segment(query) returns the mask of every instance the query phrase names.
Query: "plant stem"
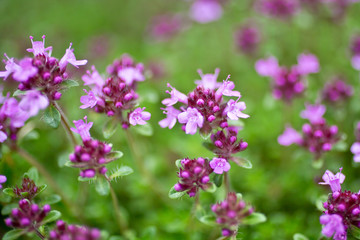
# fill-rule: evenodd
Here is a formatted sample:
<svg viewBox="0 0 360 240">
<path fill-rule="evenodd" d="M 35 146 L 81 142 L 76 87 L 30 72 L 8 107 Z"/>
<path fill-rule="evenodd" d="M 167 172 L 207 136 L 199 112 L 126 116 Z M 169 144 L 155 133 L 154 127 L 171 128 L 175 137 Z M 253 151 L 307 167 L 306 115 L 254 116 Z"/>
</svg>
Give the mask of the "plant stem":
<svg viewBox="0 0 360 240">
<path fill-rule="evenodd" d="M 78 145 L 75 137 L 70 128 L 70 124 L 65 114 L 59 105 L 55 100 L 53 103 L 52 101 L 53 106 L 58 110 L 61 116 L 61 121 L 62 125 L 64 128 L 73 145 L 74 146 Z"/>
<path fill-rule="evenodd" d="M 115 192 L 111 184 L 111 182 L 109 178 L 106 175 L 104 176 L 107 182 L 109 183 L 111 196 L 113 205 L 115 212 L 116 220 L 118 224 L 119 230 L 120 228 L 121 233 L 124 233 L 127 229 L 127 225 L 126 221 L 121 213 L 119 206 L 119 202 Z"/>
<path fill-rule="evenodd" d="M 224 173 L 224 177 L 225 193 L 225 195 L 226 193 L 225 198 L 230 191 L 230 187 L 229 176 L 227 172 Z"/>
<path fill-rule="evenodd" d="M 35 228 L 35 232 L 38 237 L 43 240 L 44 238 L 45 240 L 45 236 L 43 235 L 42 234 L 37 228 Z"/>
<path fill-rule="evenodd" d="M 35 167 L 46 180 L 46 183 L 50 185 L 53 190 L 59 195 L 61 196 L 61 197 L 68 209 L 74 211 L 75 215 L 76 215 L 81 218 L 81 216 L 76 206 L 74 206 L 66 195 L 52 177 L 50 173 L 32 156 L 25 150 L 17 146 L 16 146 L 12 149 L 15 151 L 22 157 L 31 165 Z"/>
</svg>

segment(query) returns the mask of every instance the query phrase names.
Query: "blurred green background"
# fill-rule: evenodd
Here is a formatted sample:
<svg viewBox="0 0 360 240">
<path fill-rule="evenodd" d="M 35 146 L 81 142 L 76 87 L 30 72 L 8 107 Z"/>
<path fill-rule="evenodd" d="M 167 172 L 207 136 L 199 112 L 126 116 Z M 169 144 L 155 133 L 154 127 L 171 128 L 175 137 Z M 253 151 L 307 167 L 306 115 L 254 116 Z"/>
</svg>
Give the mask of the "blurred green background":
<svg viewBox="0 0 360 240">
<path fill-rule="evenodd" d="M 149 23 L 154 16 L 166 13 L 179 13 L 186 16 L 189 6 L 189 2 L 176 0 L 108 0 L 98 1 L 92 0 L 32 1 L 0 0 L 0 53 L 6 52 L 10 57 L 21 58 L 27 54 L 25 49 L 31 46 L 28 36 L 32 34 L 38 41 L 45 33 L 47 46 L 53 46 L 53 56 L 61 58 L 71 41 L 78 59 L 89 59 L 89 64 L 75 72 L 73 78 L 82 83 L 81 75 L 94 64 L 99 72 L 105 72 L 106 66 L 126 52 L 146 65 L 154 61 L 163 63 L 166 73 L 162 79 L 150 79 L 138 85 L 142 106 L 152 113 L 151 123 L 155 133 L 148 137 L 134 134 L 137 151 L 143 158 L 146 169 L 154 175 L 160 184 L 159 189 L 166 197 L 169 190 L 177 181 L 175 161 L 180 158 L 211 157 L 212 153 L 202 146 L 203 139 L 197 134 L 193 136 L 185 135 L 177 124 L 173 130 L 161 129 L 157 123 L 163 118 L 161 100 L 166 97 L 166 83 L 169 82 L 179 90 L 186 93 L 195 87 L 194 80 L 199 78 L 196 70 L 200 68 L 205 72 L 212 72 L 218 66 L 221 70 L 218 82 L 230 75 L 247 106 L 246 113 L 251 114 L 239 136 L 249 143 L 248 149 L 241 154 L 253 162 L 253 169 L 244 169 L 233 164 L 230 172 L 231 184 L 234 191 L 242 193 L 245 200 L 267 216 L 267 222 L 254 226 L 242 228 L 238 237 L 244 239 L 291 239 L 295 233 L 301 233 L 314 240 L 320 236 L 321 226 L 319 222 L 320 212 L 314 204 L 320 196 L 328 193 L 330 189 L 315 184 L 327 168 L 336 172 L 341 165 L 346 178 L 343 188 L 358 192 L 360 186 L 359 169 L 353 162 L 349 149 L 354 140 L 353 131 L 356 121 L 360 120 L 359 87 L 359 73 L 352 69 L 350 62 L 349 43 L 352 35 L 358 32 L 360 25 L 360 4 L 352 6 L 343 22 L 335 24 L 321 15 L 315 15 L 306 10 L 302 11 L 291 20 L 283 21 L 267 18 L 249 8 L 250 0 L 229 0 L 224 7 L 224 15 L 219 21 L 203 25 L 193 23 L 167 42 L 154 41 L 148 34 Z M 119 128 L 109 142 L 113 143 L 113 149 L 124 151 L 124 157 L 110 165 L 114 168 L 123 164 L 131 166 L 136 172 L 113 183 L 123 210 L 127 213 L 131 235 L 140 239 L 215 239 L 221 235 L 220 228 L 212 228 L 195 220 L 190 225 L 193 199 L 185 197 L 179 200 L 166 199 L 162 200 L 154 193 L 135 165 L 123 130 Z M 60 166 L 72 149 L 62 128 L 54 130 L 44 125 L 40 115 L 32 119 L 39 136 L 35 139 L 25 139 L 20 143 L 47 168 L 71 199 L 80 206 L 84 216 L 84 221 L 73 218 L 62 203 L 53 204 L 52 208 L 62 212 L 64 220 L 70 223 L 83 224 L 105 230 L 111 235 L 118 235 L 119 231 L 113 217 L 113 209 L 110 196 L 99 196 L 92 185 L 77 181 L 78 170 Z M 332 151 L 324 156 L 325 162 L 321 169 L 312 168 L 312 156 L 297 146 L 283 147 L 277 143 L 277 138 L 282 132 L 286 123 L 290 123 L 298 130 L 305 121 L 298 116 L 306 101 L 314 102 L 319 91 L 334 74 L 342 74 L 355 88 L 354 97 L 340 106 L 329 106 L 325 116 L 330 124 L 338 124 L 340 132 L 347 134 L 345 151 Z M 290 66 L 296 63 L 297 55 L 305 51 L 318 55 L 321 66 L 321 72 L 308 77 L 309 87 L 304 97 L 296 100 L 290 106 L 272 99 L 269 80 L 257 75 L 254 69 L 255 61 L 271 54 L 277 57 L 282 65 Z M 103 140 L 102 127 L 107 117 L 85 110 L 79 109 L 82 86 L 66 91 L 60 101 L 70 120 L 77 120 L 88 114 L 88 119 L 95 122 L 91 132 L 94 138 Z M 236 51 L 233 38 L 234 30 L 249 19 L 257 23 L 262 33 L 262 41 L 257 56 L 248 57 Z M 30 167 L 20 156 L 4 151 L 0 165 L 0 173 L 9 177 L 6 186 L 20 185 L 21 177 Z M 200 192 L 201 205 L 208 211 L 213 203 L 223 200 L 225 191 L 221 187 L 215 194 Z M 0 236 L 9 230 L 1 220 L 0 225 Z M 52 193 L 52 189 L 48 188 L 43 195 Z M 45 182 L 40 175 L 40 182 Z"/>
</svg>

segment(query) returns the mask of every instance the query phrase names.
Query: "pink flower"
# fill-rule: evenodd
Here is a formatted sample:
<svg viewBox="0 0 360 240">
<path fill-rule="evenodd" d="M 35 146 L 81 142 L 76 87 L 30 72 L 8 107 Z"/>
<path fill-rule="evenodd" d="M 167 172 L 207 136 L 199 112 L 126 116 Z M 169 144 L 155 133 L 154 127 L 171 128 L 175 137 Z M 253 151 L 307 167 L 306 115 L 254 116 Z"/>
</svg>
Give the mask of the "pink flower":
<svg viewBox="0 0 360 240">
<path fill-rule="evenodd" d="M 170 98 L 167 98 L 162 101 L 162 105 L 163 104 L 167 106 L 171 106 L 177 103 L 177 102 L 181 102 L 185 104 L 189 103 L 188 102 L 188 97 L 184 94 L 180 92 L 173 87 L 168 83 L 167 86 L 171 88 L 172 89 L 170 93 L 167 89 L 166 93 L 170 94 Z"/>
<path fill-rule="evenodd" d="M 0 71 L 0 78 L 4 78 L 5 81 L 9 75 L 14 72 L 15 72 L 16 69 L 20 67 L 14 62 L 14 58 L 9 58 L 6 53 L 4 55 L 7 59 L 7 61 L 3 60 L 3 61 L 6 65 L 5 66 L 6 71 Z"/>
<path fill-rule="evenodd" d="M 219 99 L 222 97 L 220 96 L 234 96 L 240 98 L 241 96 L 240 92 L 236 91 L 233 91 L 234 87 L 235 89 L 235 84 L 231 81 L 227 80 L 230 78 L 230 75 L 228 75 L 227 79 L 223 81 L 223 83 L 218 89 L 215 94 L 216 98 Z"/>
<path fill-rule="evenodd" d="M 351 151 L 354 155 L 353 160 L 356 162 L 360 162 L 360 142 L 356 142 L 354 143 L 353 143 L 350 149 Z"/>
<path fill-rule="evenodd" d="M 321 216 L 320 217 L 320 224 L 325 225 L 322 230 L 322 234 L 329 238 L 333 235 L 334 235 L 333 239 L 336 240 L 346 240 L 347 238 L 347 234 L 344 226 L 342 217 L 340 215 L 336 214 L 325 214 Z"/>
<path fill-rule="evenodd" d="M 26 121 L 29 117 L 29 114 L 21 109 L 18 102 L 15 98 L 9 98 L 4 101 L 3 105 L 0 110 L 0 115 L 1 117 L 5 116 L 9 118 L 10 120 L 10 125 L 15 128 L 19 128 L 23 126 Z"/>
<path fill-rule="evenodd" d="M 199 111 L 195 108 L 188 107 L 186 111 L 183 112 L 178 115 L 178 119 L 179 123 L 184 124 L 186 124 L 185 129 L 186 134 L 190 134 L 193 135 L 196 133 L 197 129 L 197 127 L 201 128 L 203 126 L 204 118 Z"/>
<path fill-rule="evenodd" d="M 360 55 L 356 55 L 354 56 L 353 56 L 351 60 L 353 68 L 357 70 L 360 70 Z"/>
<path fill-rule="evenodd" d="M 277 59 L 274 57 L 270 57 L 266 59 L 261 59 L 256 62 L 255 67 L 256 70 L 259 75 L 264 76 L 270 77 L 274 77 L 281 71 L 281 67 L 280 69 Z"/>
<path fill-rule="evenodd" d="M 233 120 L 237 120 L 240 118 L 247 118 L 250 116 L 241 112 L 242 111 L 246 109 L 246 107 L 245 102 L 238 102 L 232 99 L 230 99 L 227 104 L 227 106 L 224 110 L 224 114 L 226 114 L 229 119 Z"/>
<path fill-rule="evenodd" d="M 171 106 L 169 106 L 165 108 L 163 113 L 167 115 L 166 118 L 160 121 L 159 120 L 159 125 L 163 128 L 169 127 L 167 128 L 172 129 L 176 123 L 177 118 L 178 116 L 181 112 L 182 111 L 178 110 Z"/>
<path fill-rule="evenodd" d="M 317 104 L 313 105 L 309 104 L 305 104 L 306 109 L 301 112 L 300 116 L 305 119 L 307 119 L 312 123 L 314 124 L 319 123 L 323 121 L 323 115 L 324 115 L 326 111 L 326 107 L 323 105 Z"/>
<path fill-rule="evenodd" d="M 73 122 L 75 126 L 75 128 L 71 128 L 71 130 L 75 133 L 79 134 L 81 137 L 83 141 L 90 140 L 91 138 L 90 133 L 89 131 L 93 124 L 93 122 L 87 122 L 87 116 L 84 117 L 85 122 L 81 119 Z"/>
<path fill-rule="evenodd" d="M 61 69 L 65 69 L 65 68 L 67 65 L 69 63 L 75 67 L 78 68 L 78 66 L 83 65 L 85 65 L 87 62 L 87 60 L 76 60 L 76 58 L 73 52 L 75 50 L 70 48 L 72 47 L 72 43 L 70 43 L 70 45 L 68 49 L 66 49 L 65 55 L 62 57 L 59 63 L 60 70 Z"/>
<path fill-rule="evenodd" d="M 92 73 L 89 71 L 87 71 L 85 75 L 82 76 L 82 80 L 84 81 L 84 85 L 94 85 L 98 87 L 99 89 L 103 86 L 105 82 L 103 78 L 100 75 L 94 66 L 91 67 Z"/>
<path fill-rule="evenodd" d="M 1 130 L 3 129 L 3 126 L 0 126 L 0 141 L 1 143 L 5 141 L 7 139 L 7 135 L 5 131 Z"/>
<path fill-rule="evenodd" d="M 307 75 L 311 73 L 318 73 L 320 68 L 318 60 L 316 56 L 312 54 L 300 54 L 298 57 L 298 64 L 296 67 L 297 71 L 302 75 Z"/>
<path fill-rule="evenodd" d="M 83 96 L 80 97 L 80 101 L 83 105 L 80 106 L 81 109 L 92 108 L 96 105 L 98 100 L 97 99 L 94 93 L 91 91 L 88 92 L 86 89 L 83 89 L 87 95 Z"/>
<path fill-rule="evenodd" d="M 289 126 L 287 126 L 283 134 L 278 137 L 278 142 L 279 144 L 284 146 L 288 146 L 295 143 L 296 144 L 300 144 L 302 141 L 302 137 L 296 130 Z"/>
<path fill-rule="evenodd" d="M 201 80 L 197 80 L 196 79 L 195 84 L 203 86 L 205 88 L 211 89 L 212 90 L 221 86 L 221 83 L 218 83 L 217 80 L 220 70 L 219 68 L 216 68 L 214 74 L 203 74 L 202 70 L 199 69 L 198 72 L 201 78 Z"/>
<path fill-rule="evenodd" d="M 224 172 L 228 172 L 230 169 L 230 164 L 225 160 L 227 159 L 221 158 L 213 158 L 213 160 L 209 162 L 211 167 L 214 171 L 214 173 L 218 174 L 222 174 Z"/>
<path fill-rule="evenodd" d="M 149 112 L 144 111 L 146 107 L 140 108 L 141 107 L 137 108 L 129 114 L 129 122 L 130 124 L 135 126 L 136 125 L 145 125 L 148 120 L 150 119 L 151 115 Z"/>
<path fill-rule="evenodd" d="M 32 48 L 27 49 L 28 52 L 32 52 L 34 55 L 35 56 L 40 55 L 44 55 L 48 57 L 50 57 L 52 52 L 52 46 L 45 48 L 45 35 L 42 36 L 43 41 L 33 41 L 33 37 L 31 36 L 29 37 L 31 41 L 32 45 Z"/>
<path fill-rule="evenodd" d="M 2 187 L 2 183 L 5 183 L 7 180 L 6 176 L 2 175 L 0 175 L 0 190 Z"/>
<path fill-rule="evenodd" d="M 340 192 L 341 190 L 341 185 L 344 181 L 345 177 L 345 175 L 341 173 L 342 169 L 343 168 L 339 168 L 340 172 L 336 173 L 336 175 L 333 174 L 330 170 L 326 170 L 325 174 L 321 178 L 325 181 L 318 184 L 325 185 L 330 185 L 332 192 Z"/>
<path fill-rule="evenodd" d="M 218 1 L 216 0 L 196 0 L 191 7 L 189 15 L 190 15 L 190 18 L 197 22 L 202 24 L 212 22 L 217 20 L 221 18 L 223 12 L 222 7 Z"/>
<path fill-rule="evenodd" d="M 22 59 L 16 67 L 14 72 L 13 77 L 16 81 L 22 82 L 26 81 L 30 78 L 35 76 L 38 72 L 38 68 L 34 67 L 32 64 L 32 60 L 33 59 L 25 57 L 27 58 Z"/>
<path fill-rule="evenodd" d="M 133 85 L 131 84 L 135 81 L 144 81 L 145 79 L 145 78 L 142 72 L 143 67 L 140 67 L 139 69 L 138 65 L 136 68 L 132 67 L 126 67 L 118 71 L 118 76 L 122 79 L 124 80 L 127 85 Z"/>
<path fill-rule="evenodd" d="M 37 115 L 40 110 L 45 109 L 49 105 L 49 101 L 47 97 L 43 95 L 39 91 L 35 90 L 30 90 L 32 91 L 27 91 L 25 95 L 22 98 L 19 104 L 19 106 L 22 110 L 27 112 L 28 113 L 30 117 L 35 116 Z"/>
</svg>

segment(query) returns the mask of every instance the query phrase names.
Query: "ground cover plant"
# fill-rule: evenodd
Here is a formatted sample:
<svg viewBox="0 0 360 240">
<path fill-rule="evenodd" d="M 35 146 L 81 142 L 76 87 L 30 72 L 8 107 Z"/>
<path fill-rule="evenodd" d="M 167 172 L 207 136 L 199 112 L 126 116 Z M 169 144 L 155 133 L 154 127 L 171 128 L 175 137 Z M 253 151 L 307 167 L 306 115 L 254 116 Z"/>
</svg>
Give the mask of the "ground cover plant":
<svg viewBox="0 0 360 240">
<path fill-rule="evenodd" d="M 360 60 L 360 3 L 356 0 L 208 0 L 57 1 L 53 2 L 3 0 L 0 5 L 2 35 L 0 45 L 3 62 L 0 66 L 0 207 L 1 211 L 0 232 L 1 239 L 97 240 L 174 239 L 336 239 L 360 239 L 360 180 L 359 176 L 360 148 L 359 82 Z"/>
</svg>

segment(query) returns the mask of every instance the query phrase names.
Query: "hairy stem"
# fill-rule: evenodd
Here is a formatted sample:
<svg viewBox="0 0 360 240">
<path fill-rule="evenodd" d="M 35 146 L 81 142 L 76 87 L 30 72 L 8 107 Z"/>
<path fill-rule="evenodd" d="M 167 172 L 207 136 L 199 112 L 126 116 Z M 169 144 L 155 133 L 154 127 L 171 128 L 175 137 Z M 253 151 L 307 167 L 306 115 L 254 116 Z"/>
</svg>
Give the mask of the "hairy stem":
<svg viewBox="0 0 360 240">
<path fill-rule="evenodd" d="M 35 232 L 38 237 L 43 240 L 44 238 L 45 240 L 45 236 L 43 235 L 42 234 L 37 228 L 35 228 Z"/>
<path fill-rule="evenodd" d="M 56 101 L 52 102 L 52 103 L 54 106 L 59 112 L 61 116 L 61 121 L 62 125 L 64 128 L 74 147 L 75 145 L 76 147 L 77 143 L 76 139 L 73 133 L 70 128 L 70 124 L 65 114 L 59 105 Z"/>
<path fill-rule="evenodd" d="M 225 172 L 224 175 L 224 179 L 225 193 L 226 195 L 224 196 L 228 196 L 227 195 L 230 191 L 230 187 L 229 176 L 227 172 Z"/>
<path fill-rule="evenodd" d="M 46 183 L 50 185 L 53 190 L 61 197 L 68 209 L 74 211 L 75 215 L 76 215 L 81 218 L 81 216 L 79 212 L 77 207 L 75 206 L 74 205 L 62 190 L 61 188 L 55 181 L 52 177 L 50 173 L 31 155 L 25 150 L 17 146 L 12 149 L 15 151 L 22 157 L 31 165 L 35 167 L 46 180 Z"/>
<path fill-rule="evenodd" d="M 111 182 L 109 178 L 105 175 L 105 178 L 109 184 L 110 188 L 110 191 L 113 205 L 115 212 L 116 220 L 119 228 L 122 234 L 123 233 L 127 230 L 127 225 L 126 221 L 121 213 L 119 206 L 119 202 L 116 194 L 111 184 Z"/>
</svg>

